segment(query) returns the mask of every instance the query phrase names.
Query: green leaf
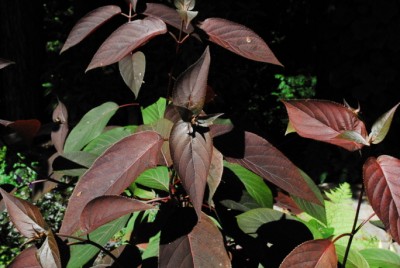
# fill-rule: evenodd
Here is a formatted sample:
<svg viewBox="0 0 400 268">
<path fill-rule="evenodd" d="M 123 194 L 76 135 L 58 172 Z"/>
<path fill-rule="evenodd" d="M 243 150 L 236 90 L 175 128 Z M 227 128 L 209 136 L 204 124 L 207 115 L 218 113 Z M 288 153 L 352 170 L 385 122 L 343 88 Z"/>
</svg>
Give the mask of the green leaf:
<svg viewBox="0 0 400 268">
<path fill-rule="evenodd" d="M 167 167 L 163 166 L 157 166 L 159 167 L 152 168 L 145 171 L 136 179 L 135 183 L 154 189 L 160 190 L 168 192 L 169 190 L 169 172 Z"/>
<path fill-rule="evenodd" d="M 260 208 L 260 205 L 257 203 L 255 201 L 246 191 L 243 191 L 241 198 L 239 201 L 240 202 L 233 201 L 235 200 L 224 200 L 220 201 L 221 204 L 230 209 L 236 210 L 240 211 L 245 212 L 252 209 L 259 208 Z"/>
<path fill-rule="evenodd" d="M 366 260 L 370 266 L 372 268 L 396 268 L 400 267 L 400 256 L 397 254 L 389 250 L 385 249 L 376 248 L 372 248 L 370 249 L 366 249 L 362 250 L 359 252 Z"/>
<path fill-rule="evenodd" d="M 166 108 L 167 102 L 168 101 L 164 98 L 159 98 L 158 101 L 149 106 L 145 108 L 142 108 L 142 112 L 143 122 L 145 124 L 150 124 L 162 118 L 164 118 L 164 113 Z"/>
<path fill-rule="evenodd" d="M 265 183 L 261 177 L 252 172 L 238 164 L 231 163 L 224 161 L 224 166 L 232 171 L 239 179 L 243 183 L 246 190 L 249 194 L 261 207 L 272 208 L 273 204 L 273 196 L 271 191 Z"/>
<path fill-rule="evenodd" d="M 70 133 L 67 138 L 64 147 L 64 152 L 71 152 L 80 150 L 91 141 L 95 138 L 100 135 L 110 119 L 115 113 L 119 108 L 117 104 L 112 102 L 107 102 L 94 108 L 84 115 L 80 121 Z"/>
<path fill-rule="evenodd" d="M 122 217 L 104 225 L 96 229 L 96 230 L 89 234 L 90 240 L 95 242 L 103 246 L 120 230 L 125 226 L 131 214 Z M 99 251 L 97 247 L 87 244 L 78 244 L 70 246 L 70 258 L 68 263 L 67 268 L 72 268 L 81 267 L 94 257 Z M 71 243 L 72 242 L 77 240 L 69 239 Z"/>
<path fill-rule="evenodd" d="M 159 254 L 159 248 L 161 231 L 160 230 L 157 234 L 150 238 L 149 242 L 145 251 L 143 252 L 142 257 L 143 260 L 148 259 L 154 257 L 158 258 Z"/>
<path fill-rule="evenodd" d="M 362 255 L 357 251 L 353 249 L 350 249 L 348 257 L 346 263 L 346 268 L 368 268 L 370 267 L 368 263 Z M 336 252 L 336 253 L 338 257 L 338 261 L 343 264 L 343 259 L 345 254 L 346 248 L 346 247 L 341 245 L 335 244 Z"/>
<path fill-rule="evenodd" d="M 60 157 L 64 158 L 73 162 L 81 166 L 83 167 L 80 167 L 66 169 L 54 169 L 55 174 L 60 174 L 70 176 L 81 176 L 93 163 L 97 157 L 97 156 L 88 152 L 80 151 L 75 151 L 77 152 L 73 152 L 63 153 Z"/>
<path fill-rule="evenodd" d="M 369 136 L 370 141 L 374 144 L 377 144 L 384 140 L 384 139 L 388 132 L 395 112 L 400 103 L 396 105 L 390 110 L 384 114 L 373 124 L 370 135 Z"/>
</svg>

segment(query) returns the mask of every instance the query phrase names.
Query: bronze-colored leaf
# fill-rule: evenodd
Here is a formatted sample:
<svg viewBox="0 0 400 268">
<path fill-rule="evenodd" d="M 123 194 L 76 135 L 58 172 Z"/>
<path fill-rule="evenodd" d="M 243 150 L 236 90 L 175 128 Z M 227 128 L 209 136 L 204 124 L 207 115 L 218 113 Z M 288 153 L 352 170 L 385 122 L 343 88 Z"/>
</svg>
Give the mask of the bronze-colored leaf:
<svg viewBox="0 0 400 268">
<path fill-rule="evenodd" d="M 209 190 L 208 203 L 210 206 L 214 207 L 214 203 L 212 199 L 221 181 L 224 166 L 223 163 L 223 156 L 214 146 L 212 153 L 211 163 L 209 173 L 207 179 L 207 183 Z"/>
<path fill-rule="evenodd" d="M 145 72 L 146 63 L 145 56 L 143 52 L 138 51 L 134 53 L 126 55 L 122 60 L 120 60 L 118 64 L 120 73 L 123 79 L 126 84 L 131 90 L 135 95 L 137 99 L 139 92 L 142 85 Z"/>
<path fill-rule="evenodd" d="M 45 240 L 39 249 L 37 250 L 36 255 L 39 262 L 43 268 L 62 268 L 60 254 L 55 237 L 51 231 L 49 231 Z"/>
<path fill-rule="evenodd" d="M 30 247 L 25 249 L 19 254 L 18 254 L 10 264 L 7 268 L 42 268 L 36 256 L 37 249 L 34 245 Z"/>
<path fill-rule="evenodd" d="M 55 129 L 52 130 L 51 135 L 51 139 L 57 151 L 60 155 L 63 151 L 63 147 L 69 130 L 68 123 L 68 112 L 65 105 L 60 101 L 59 101 L 57 106 L 53 112 L 52 118 L 54 123 L 56 123 Z"/>
<path fill-rule="evenodd" d="M 26 120 L 20 120 L 12 121 L 0 120 L 0 124 L 4 126 L 8 127 L 15 131 L 28 145 L 31 144 L 32 141 L 38 132 L 41 126 L 41 124 L 39 120 L 35 119 L 30 119 Z"/>
<path fill-rule="evenodd" d="M 370 135 L 369 134 L 369 139 L 373 144 L 377 144 L 384 140 L 390 128 L 393 117 L 400 103 L 396 105 L 390 110 L 384 114 L 373 124 Z"/>
</svg>

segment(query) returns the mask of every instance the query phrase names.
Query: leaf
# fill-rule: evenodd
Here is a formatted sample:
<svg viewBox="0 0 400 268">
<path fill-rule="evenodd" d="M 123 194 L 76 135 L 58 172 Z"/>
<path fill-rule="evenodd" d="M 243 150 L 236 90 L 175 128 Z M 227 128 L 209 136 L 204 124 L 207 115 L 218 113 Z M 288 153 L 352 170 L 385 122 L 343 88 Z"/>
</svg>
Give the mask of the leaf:
<svg viewBox="0 0 400 268">
<path fill-rule="evenodd" d="M 182 27 L 182 21 L 180 16 L 178 12 L 174 9 L 164 5 L 165 4 L 150 3 L 146 3 L 146 9 L 143 13 L 144 15 L 154 17 L 159 19 L 179 30 L 180 29 L 182 28 L 182 31 L 188 34 L 192 33 L 194 31 L 194 27 L 190 24 L 185 27 Z"/>
<path fill-rule="evenodd" d="M 400 256 L 394 252 L 386 249 L 378 248 L 367 248 L 369 249 L 364 249 L 358 252 L 364 257 L 364 258 L 368 263 L 370 267 L 392 268 L 396 268 L 400 267 Z"/>
<path fill-rule="evenodd" d="M 322 268 L 337 267 L 337 258 L 335 248 L 335 246 L 331 240 L 325 239 L 318 239 L 305 242 L 294 249 L 283 261 L 280 266 L 280 268 L 293 267 L 305 267 Z"/>
<path fill-rule="evenodd" d="M 2 69 L 8 66 L 8 65 L 15 64 L 15 62 L 8 60 L 0 58 L 0 69 Z"/>
<path fill-rule="evenodd" d="M 360 150 L 365 144 L 337 137 L 347 131 L 353 131 L 358 133 L 365 140 L 367 136 L 365 125 L 350 109 L 340 104 L 328 101 L 320 100 L 287 100 L 282 102 L 285 104 L 289 117 L 290 123 L 299 135 L 303 137 L 325 142 L 333 144 L 344 148 L 350 151 Z"/>
<path fill-rule="evenodd" d="M 120 73 L 123 79 L 126 84 L 132 91 L 135 95 L 137 99 L 139 92 L 142 85 L 145 72 L 146 64 L 145 56 L 142 52 L 138 51 L 130 55 L 130 53 L 120 60 L 118 64 Z"/>
<path fill-rule="evenodd" d="M 0 192 L 2 196 L 10 218 L 12 222 L 16 228 L 21 234 L 27 238 L 31 239 L 36 238 L 41 234 L 45 234 L 48 228 L 38 208 L 28 202 L 17 197 L 11 195 L 1 188 L 0 187 Z"/>
<path fill-rule="evenodd" d="M 160 230 L 157 234 L 150 238 L 147 247 L 144 251 L 142 255 L 142 259 L 145 260 L 154 257 L 158 258 L 159 257 L 159 253 L 160 237 L 161 233 Z"/>
<path fill-rule="evenodd" d="M 64 104 L 60 101 L 58 101 L 58 104 L 54 110 L 52 116 L 53 122 L 57 124 L 55 129 L 52 130 L 51 134 L 51 138 L 52 142 L 58 153 L 62 154 L 65 141 L 69 130 L 68 125 L 68 112 Z"/>
<path fill-rule="evenodd" d="M 225 248 L 223 238 L 219 230 L 208 216 L 201 212 L 201 219 L 188 234 L 186 234 L 167 244 L 161 242 L 159 256 L 159 267 L 214 267 L 218 264 L 218 267 L 231 267 L 231 263 Z M 161 241 L 163 238 L 163 233 L 161 233 Z"/>
<path fill-rule="evenodd" d="M 140 174 L 138 178 L 135 181 L 135 183 L 154 189 L 169 192 L 169 175 L 168 168 L 164 166 L 157 166 L 159 167 L 152 168 L 147 170 Z"/>
<path fill-rule="evenodd" d="M 171 131 L 170 140 L 170 149 L 175 169 L 177 172 L 182 182 L 184 189 L 189 195 L 199 219 L 201 214 L 201 209 L 203 202 L 204 193 L 207 182 L 207 179 L 211 163 L 212 153 L 213 147 L 212 140 L 208 132 L 203 133 L 193 130 L 190 123 L 180 120 L 179 122 L 175 123 Z"/>
<path fill-rule="evenodd" d="M 162 143 L 162 138 L 155 132 L 148 131 L 131 135 L 116 143 L 108 149 L 96 160 L 92 166 L 79 180 L 69 200 L 68 206 L 66 210 L 60 232 L 64 234 L 71 234 L 78 228 L 79 218 L 83 209 L 89 202 L 95 198 L 106 194 L 111 195 L 119 195 L 145 170 L 155 166 Z"/>
<path fill-rule="evenodd" d="M 100 135 L 110 119 L 115 113 L 119 108 L 117 104 L 112 102 L 107 102 L 92 109 L 84 115 L 80 121 L 72 130 L 66 140 L 64 147 L 64 151 L 67 152 L 79 151 L 86 145 L 95 138 Z"/>
<path fill-rule="evenodd" d="M 185 28 L 188 28 L 192 20 L 198 15 L 198 11 L 197 11 L 179 10 L 177 11 L 181 18 L 185 23 Z"/>
<path fill-rule="evenodd" d="M 309 186 L 303 177 L 299 169 L 277 149 L 264 139 L 250 132 L 245 132 L 245 141 L 244 158 L 239 159 L 228 157 L 225 159 L 229 162 L 239 164 L 281 188 L 291 194 L 313 203 L 322 205 L 322 203 Z"/>
<path fill-rule="evenodd" d="M 100 196 L 90 201 L 84 208 L 80 216 L 80 225 L 85 234 L 90 233 L 96 229 L 101 226 L 125 215 L 132 213 L 136 211 L 141 211 L 149 209 L 153 209 L 154 207 L 145 203 L 132 199 L 121 196 L 113 195 L 106 195 L 104 196 Z"/>
<path fill-rule="evenodd" d="M 231 131 L 234 127 L 234 126 L 230 119 L 217 118 L 213 123 L 213 124 L 209 126 L 210 128 L 210 134 L 212 137 L 216 137 L 227 133 Z"/>
<path fill-rule="evenodd" d="M 240 24 L 223 19 L 217 18 L 208 18 L 198 26 L 207 33 L 211 41 L 232 52 L 249 59 L 256 61 L 264 62 L 282 66 L 268 46 L 259 36 L 250 29 Z"/>
<path fill-rule="evenodd" d="M 176 106 L 183 107 L 191 111 L 194 115 L 198 115 L 201 112 L 204 105 L 206 95 L 208 72 L 209 72 L 210 58 L 209 48 L 207 47 L 202 55 L 197 62 L 192 65 L 183 73 L 179 76 L 175 84 L 172 94 L 172 103 Z"/>
<path fill-rule="evenodd" d="M 38 261 L 36 257 L 37 248 L 35 246 L 31 246 L 31 247 L 25 249 L 19 254 L 15 257 L 8 267 L 9 268 L 22 268 L 20 267 L 29 268 L 41 268 L 41 266 Z"/>
<path fill-rule="evenodd" d="M 399 184 L 400 170 L 400 160 L 391 156 L 383 155 L 377 158 L 371 157 L 364 163 L 363 172 L 364 183 L 369 201 L 376 214 L 381 220 L 385 226 L 386 230 L 390 233 L 392 237 L 396 242 L 400 243 L 400 232 L 399 228 L 400 224 L 399 212 L 400 208 L 400 188 Z"/>
<path fill-rule="evenodd" d="M 224 200 L 220 201 L 221 204 L 230 209 L 239 211 L 244 212 L 248 211 L 252 209 L 260 208 L 260 205 L 250 196 L 248 192 L 244 190 L 242 193 L 240 200 L 237 202 L 233 200 Z"/>
<path fill-rule="evenodd" d="M 400 103 L 396 105 L 390 110 L 384 114 L 374 123 L 372 127 L 371 132 L 369 135 L 369 141 L 373 143 L 373 144 L 377 144 L 384 140 L 390 128 L 393 117 Z"/>
<path fill-rule="evenodd" d="M 160 119 L 164 118 L 164 114 L 166 109 L 167 104 L 167 100 L 166 99 L 161 97 L 156 102 L 145 108 L 141 108 L 142 116 L 144 125 L 145 124 L 150 124 L 155 122 Z"/>
<path fill-rule="evenodd" d="M 62 53 L 71 47 L 74 46 L 80 42 L 91 33 L 96 30 L 96 29 L 116 15 L 121 13 L 120 7 L 113 5 L 109 5 L 107 6 L 103 6 L 96 9 L 87 14 L 78 21 L 73 28 L 70 33 L 63 47 L 60 52 L 60 54 Z"/>
<path fill-rule="evenodd" d="M 86 70 L 86 72 L 94 68 L 106 66 L 119 61 L 129 53 L 142 45 L 151 39 L 158 35 L 166 33 L 167 29 L 165 24 L 162 20 L 150 17 L 140 20 L 135 20 L 124 24 L 112 33 L 104 42 L 97 51 Z"/>
<path fill-rule="evenodd" d="M 271 191 L 265 183 L 261 177 L 250 171 L 238 164 L 233 164 L 228 162 L 224 162 L 224 166 L 231 170 L 239 179 L 244 185 L 246 190 L 250 195 L 261 207 L 272 208 L 273 204 L 273 196 Z"/>
<path fill-rule="evenodd" d="M 214 207 L 214 203 L 212 199 L 221 181 L 222 176 L 223 172 L 223 156 L 214 146 L 213 148 L 210 167 L 209 172 L 207 179 L 207 183 L 209 191 L 208 198 L 208 203 L 210 206 Z"/>
<path fill-rule="evenodd" d="M 346 268 L 368 268 L 370 267 L 366 260 L 364 258 L 359 252 L 354 250 L 351 248 L 349 252 L 348 258 L 346 262 Z M 338 261 L 343 264 L 343 259 L 345 254 L 346 248 L 346 246 L 335 244 L 336 249 L 336 253 L 338 257 Z"/>
<path fill-rule="evenodd" d="M 37 250 L 36 255 L 38 260 L 42 267 L 47 268 L 45 267 L 54 268 L 52 267 L 60 268 L 62 267 L 60 254 L 55 237 L 51 231 L 49 231 L 45 240 L 39 249 Z"/>
<path fill-rule="evenodd" d="M 6 127 L 8 127 L 15 131 L 27 144 L 31 144 L 34 138 L 38 132 L 41 126 L 41 124 L 39 120 L 35 119 L 21 120 L 11 121 L 1 120 L 0 118 L 0 124 Z"/>
<path fill-rule="evenodd" d="M 338 139 L 342 139 L 364 145 L 369 146 L 370 144 L 361 134 L 356 131 L 348 130 L 347 130 L 335 137 Z"/>
</svg>

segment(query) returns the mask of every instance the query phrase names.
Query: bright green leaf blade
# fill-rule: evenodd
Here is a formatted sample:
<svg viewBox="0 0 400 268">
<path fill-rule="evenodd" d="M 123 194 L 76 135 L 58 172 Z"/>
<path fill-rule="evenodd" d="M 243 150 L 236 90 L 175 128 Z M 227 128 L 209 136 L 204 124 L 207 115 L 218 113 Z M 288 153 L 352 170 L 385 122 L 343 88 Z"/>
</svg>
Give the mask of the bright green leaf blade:
<svg viewBox="0 0 400 268">
<path fill-rule="evenodd" d="M 396 105 L 390 110 L 384 114 L 373 124 L 370 135 L 369 136 L 370 140 L 373 144 L 377 144 L 384 140 L 384 139 L 388 132 L 395 112 L 400 103 Z"/>
<path fill-rule="evenodd" d="M 115 113 L 118 109 L 118 104 L 111 102 L 107 102 L 94 108 L 84 115 L 80 121 L 70 133 L 67 138 L 64 147 L 64 152 L 71 152 L 80 150 L 91 141 L 95 138 L 100 135 L 110 119 Z"/>
<path fill-rule="evenodd" d="M 89 234 L 90 240 L 95 242 L 103 246 L 120 230 L 125 226 L 130 216 L 130 214 L 122 217 L 104 225 L 96 229 L 96 230 Z M 100 250 L 96 247 L 91 245 L 85 244 L 79 244 L 70 246 L 70 258 L 66 268 L 72 268 L 81 267 L 94 257 Z M 70 239 L 70 241 L 75 241 L 77 240 Z"/>
<path fill-rule="evenodd" d="M 169 175 L 168 168 L 164 166 L 159 166 L 145 171 L 136 179 L 135 183 L 137 183 L 147 187 L 151 188 L 168 192 L 169 190 Z"/>
<path fill-rule="evenodd" d="M 371 249 L 366 249 L 362 250 L 359 252 L 366 260 L 367 261 L 371 268 L 396 268 L 400 267 L 400 256 L 397 254 L 391 251 L 386 249 L 374 248 L 369 248 Z"/>
<path fill-rule="evenodd" d="M 347 261 L 346 262 L 346 268 L 368 268 L 370 267 L 368 263 L 365 259 L 359 252 L 352 249 L 350 249 Z M 338 261 L 343 264 L 343 259 L 345 254 L 346 248 L 345 246 L 335 244 L 336 252 L 336 253 L 338 257 Z"/>
<path fill-rule="evenodd" d="M 246 190 L 249 194 L 261 207 L 272 208 L 273 204 L 273 196 L 271 191 L 265 183 L 261 177 L 252 172 L 238 164 L 231 163 L 224 161 L 224 166 L 232 171 L 239 179 L 244 185 Z"/>
<path fill-rule="evenodd" d="M 166 109 L 167 102 L 165 98 L 159 98 L 158 101 L 149 106 L 145 108 L 142 108 L 142 112 L 143 122 L 145 124 L 150 124 L 162 118 L 164 118 L 165 109 Z"/>
<path fill-rule="evenodd" d="M 158 258 L 159 256 L 159 248 L 161 231 L 159 231 L 156 235 L 150 238 L 149 242 L 145 251 L 143 252 L 142 257 L 143 260 L 148 259 L 154 257 Z"/>
</svg>

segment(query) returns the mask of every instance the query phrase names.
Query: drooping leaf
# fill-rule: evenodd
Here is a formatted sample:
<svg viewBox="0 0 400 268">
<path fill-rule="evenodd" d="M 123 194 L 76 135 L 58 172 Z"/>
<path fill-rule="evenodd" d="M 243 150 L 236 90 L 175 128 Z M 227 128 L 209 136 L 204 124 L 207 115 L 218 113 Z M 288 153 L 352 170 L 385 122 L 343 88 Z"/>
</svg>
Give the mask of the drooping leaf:
<svg viewBox="0 0 400 268">
<path fill-rule="evenodd" d="M 371 131 L 369 135 L 369 139 L 373 144 L 377 144 L 381 142 L 386 136 L 390 128 L 393 117 L 400 103 L 396 105 L 390 110 L 381 116 L 373 125 Z"/>
<path fill-rule="evenodd" d="M 103 24 L 116 15 L 121 13 L 120 7 L 113 5 L 109 5 L 107 6 L 103 6 L 96 9 L 87 14 L 78 21 L 71 31 L 63 47 L 60 52 L 61 53 L 65 51 L 71 47 L 74 46 L 80 42 L 91 33 Z"/>
<path fill-rule="evenodd" d="M 212 156 L 211 161 L 209 173 L 207 179 L 207 183 L 209 191 L 208 198 L 208 204 L 213 207 L 214 207 L 214 203 L 212 199 L 221 181 L 222 176 L 223 172 L 223 155 L 214 147 L 212 152 Z"/>
<path fill-rule="evenodd" d="M 216 137 L 222 135 L 231 131 L 234 127 L 234 126 L 230 119 L 217 118 L 213 123 L 213 124 L 209 126 L 210 128 L 210 134 L 212 137 Z"/>
<path fill-rule="evenodd" d="M 201 209 L 203 202 L 204 193 L 211 162 L 213 146 L 212 140 L 208 132 L 200 133 L 192 128 L 191 123 L 180 120 L 172 127 L 170 138 L 170 149 L 175 169 L 177 172 L 182 182 L 184 189 L 189 195 L 199 219 L 200 219 Z"/>
<path fill-rule="evenodd" d="M 370 267 L 392 268 L 395 268 L 400 267 L 400 256 L 394 252 L 386 249 L 378 248 L 367 248 L 369 249 L 364 249 L 358 252 L 364 257 L 364 258 L 368 263 Z"/>
<path fill-rule="evenodd" d="M 41 125 L 40 121 L 36 119 L 20 120 L 13 121 L 1 120 L 0 118 L 0 124 L 6 127 L 8 127 L 15 131 L 27 144 L 31 144 L 32 141 L 38 132 L 41 126 Z"/>
<path fill-rule="evenodd" d="M 298 134 L 303 137 L 325 142 L 337 145 L 351 151 L 360 150 L 365 144 L 352 140 L 340 138 L 340 135 L 347 131 L 354 131 L 352 133 L 357 132 L 366 141 L 367 133 L 364 123 L 358 118 L 356 114 L 346 107 L 340 104 L 328 101 L 320 100 L 287 100 L 282 102 L 285 104 L 288 113 L 291 126 L 295 129 Z"/>
<path fill-rule="evenodd" d="M 46 238 L 41 247 L 37 250 L 36 255 L 39 262 L 43 268 L 49 268 L 53 267 L 56 268 L 60 268 L 62 267 L 60 254 L 55 237 L 51 231 L 50 230 L 47 234 Z"/>
<path fill-rule="evenodd" d="M 284 190 L 293 195 L 314 203 L 322 205 L 322 203 L 309 186 L 303 177 L 299 169 L 277 149 L 266 140 L 250 132 L 245 132 L 245 142 L 244 157 L 240 159 L 229 157 L 225 159 L 229 162 L 239 164 L 267 180 L 273 183 Z"/>
<path fill-rule="evenodd" d="M 121 196 L 113 195 L 106 195 L 104 196 L 100 196 L 90 201 L 84 208 L 80 216 L 80 225 L 85 234 L 93 231 L 99 227 L 120 217 L 134 212 L 139 211 L 155 208 L 154 207 L 145 203 L 132 199 Z"/>
<path fill-rule="evenodd" d="M 382 155 L 377 158 L 371 157 L 364 163 L 363 170 L 364 183 L 369 201 L 376 214 L 381 220 L 385 226 L 386 230 L 390 233 L 392 237 L 396 242 L 400 243 L 400 228 L 399 230 L 400 222 L 399 214 L 400 206 L 400 187 L 399 183 L 400 171 L 400 160 L 396 158 L 386 155 Z"/>
<path fill-rule="evenodd" d="M 168 105 L 167 106 L 164 115 L 164 117 L 174 123 L 177 123 L 181 118 L 181 117 L 178 111 L 177 112 L 177 107 L 171 103 Z"/>
<path fill-rule="evenodd" d="M 36 256 L 37 249 L 35 246 L 31 246 L 31 247 L 24 249 L 21 253 L 17 255 L 9 265 L 8 268 L 19 268 L 23 267 L 28 268 L 42 268 L 39 263 Z"/>
<path fill-rule="evenodd" d="M 282 65 L 275 56 L 268 46 L 261 37 L 260 37 L 250 29 L 240 24 L 227 20 L 219 18 L 208 18 L 198 26 L 207 33 L 211 41 L 232 52 L 249 59 L 273 64 L 282 66 Z"/>
<path fill-rule="evenodd" d="M 143 52 L 138 51 L 132 54 L 128 54 L 118 62 L 119 68 L 120 73 L 123 79 L 126 84 L 132 91 L 135 95 L 136 99 L 138 97 L 139 91 L 142 85 L 146 67 L 146 63 L 145 56 Z"/>
<path fill-rule="evenodd" d="M 183 107 L 191 111 L 194 115 L 198 115 L 202 110 L 205 100 L 207 85 L 208 74 L 210 62 L 210 56 L 209 49 L 208 46 L 202 55 L 197 62 L 192 65 L 182 74 L 178 78 L 175 84 L 172 94 L 172 103 L 176 106 Z"/>
<path fill-rule="evenodd" d="M 48 228 L 38 208 L 28 202 L 17 197 L 11 195 L 1 188 L 0 187 L 0 192 L 2 196 L 10 218 L 13 224 L 20 233 L 27 238 L 31 239 L 34 238 L 38 238 L 38 236 L 46 233 Z"/>
<path fill-rule="evenodd" d="M 136 180 L 135 183 L 154 189 L 160 190 L 168 192 L 169 190 L 169 172 L 167 167 L 163 166 L 157 166 L 159 167 L 152 168 L 145 171 L 141 174 L 139 176 Z"/>
<path fill-rule="evenodd" d="M 183 29 L 181 30 L 187 34 L 191 34 L 194 30 L 193 26 L 190 24 L 185 27 L 182 27 L 182 22 L 181 18 L 178 12 L 174 9 L 167 6 L 163 4 L 153 3 L 147 3 L 146 5 L 146 9 L 143 13 L 143 14 L 160 19 L 165 22 L 165 23 L 170 25 L 177 29 Z"/>
<path fill-rule="evenodd" d="M 159 266 L 162 267 L 215 267 L 216 264 L 219 267 L 231 267 L 230 260 L 224 246 L 223 238 L 217 227 L 208 216 L 201 212 L 201 221 L 199 221 L 189 233 L 184 235 L 169 243 L 165 244 L 161 242 L 159 256 Z M 161 232 L 161 241 L 163 236 Z"/>
<path fill-rule="evenodd" d="M 104 42 L 97 51 L 86 70 L 87 71 L 99 67 L 105 66 L 119 61 L 129 53 L 142 45 L 151 39 L 158 35 L 166 33 L 167 29 L 165 23 L 159 19 L 151 17 L 148 17 L 142 20 L 135 20 L 124 24 L 112 33 Z"/>
<path fill-rule="evenodd" d="M 368 263 L 361 254 L 357 251 L 351 248 L 350 249 L 346 263 L 346 268 L 368 268 L 370 267 Z M 343 261 L 346 249 L 346 246 L 335 244 L 336 252 L 338 260 L 342 265 Z"/>
<path fill-rule="evenodd" d="M 337 257 L 336 253 L 335 246 L 331 240 L 325 239 L 318 239 L 305 242 L 294 249 L 283 261 L 280 266 L 280 268 L 296 267 L 329 268 L 337 268 Z"/>
<path fill-rule="evenodd" d="M 119 108 L 117 104 L 112 102 L 107 102 L 92 109 L 84 115 L 80 121 L 72 130 L 68 136 L 65 143 L 64 147 L 64 151 L 67 152 L 79 151 L 86 145 L 95 138 L 100 135 L 110 119 L 115 113 Z"/>
<path fill-rule="evenodd" d="M 60 101 L 58 101 L 58 104 L 54 110 L 52 116 L 53 122 L 57 124 L 55 128 L 55 129 L 52 130 L 51 135 L 51 139 L 53 144 L 57 151 L 60 155 L 63 151 L 64 143 L 67 136 L 69 130 L 68 125 L 68 112 L 65 105 Z"/>
<path fill-rule="evenodd" d="M 253 209 L 260 208 L 260 206 L 250 195 L 247 191 L 243 190 L 241 197 L 239 201 L 229 200 L 230 199 L 220 201 L 220 203 L 229 209 L 244 212 L 246 212 Z"/>
<path fill-rule="evenodd" d="M 131 135 L 116 143 L 108 149 L 96 160 L 92 166 L 79 180 L 70 198 L 61 228 L 60 232 L 66 234 L 71 234 L 77 229 L 81 213 L 86 204 L 95 198 L 106 194 L 111 195 L 120 195 L 143 171 L 156 165 L 160 149 L 163 141 L 161 137 L 155 132 L 148 131 Z"/>
<path fill-rule="evenodd" d="M 2 69 L 8 66 L 8 65 L 15 64 L 15 62 L 0 58 L 0 69 Z"/>
<path fill-rule="evenodd" d="M 149 106 L 141 109 L 143 121 L 144 124 L 150 124 L 162 118 L 164 118 L 164 114 L 166 109 L 167 104 L 167 100 L 166 99 L 161 97 L 156 102 Z"/>
</svg>

